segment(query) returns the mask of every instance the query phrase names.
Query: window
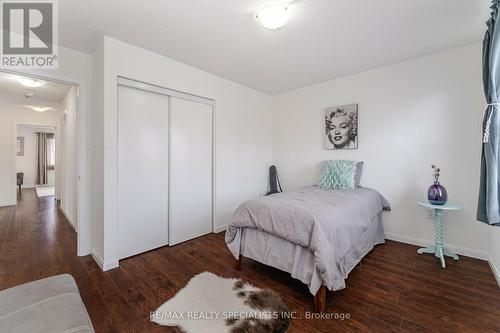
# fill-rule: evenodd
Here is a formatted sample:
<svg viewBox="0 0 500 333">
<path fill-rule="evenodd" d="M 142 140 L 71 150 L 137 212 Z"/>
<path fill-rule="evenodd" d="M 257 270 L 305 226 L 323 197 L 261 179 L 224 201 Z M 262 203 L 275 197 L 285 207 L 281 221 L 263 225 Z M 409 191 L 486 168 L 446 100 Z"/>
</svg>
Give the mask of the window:
<svg viewBox="0 0 500 333">
<path fill-rule="evenodd" d="M 47 170 L 55 170 L 56 156 L 55 142 L 55 138 L 53 134 L 48 136 L 47 141 Z"/>
</svg>

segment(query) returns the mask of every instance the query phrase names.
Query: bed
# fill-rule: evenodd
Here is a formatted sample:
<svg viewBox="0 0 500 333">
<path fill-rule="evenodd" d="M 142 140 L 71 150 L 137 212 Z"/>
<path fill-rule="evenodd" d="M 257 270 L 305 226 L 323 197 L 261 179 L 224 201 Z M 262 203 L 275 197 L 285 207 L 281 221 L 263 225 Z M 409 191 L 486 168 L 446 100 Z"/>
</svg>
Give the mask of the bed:
<svg viewBox="0 0 500 333">
<path fill-rule="evenodd" d="M 345 280 L 350 272 L 362 258 L 378 244 L 384 243 L 384 234 L 382 220 L 382 210 L 390 210 L 390 204 L 375 190 L 364 187 L 359 187 L 353 190 L 340 190 L 324 189 L 317 186 L 310 186 L 294 191 L 280 193 L 247 201 L 240 205 L 233 215 L 225 236 L 226 244 L 236 260 L 235 269 L 241 269 L 241 255 L 287 272 L 307 285 L 314 296 L 315 311 L 324 311 L 327 290 L 333 291 L 345 288 Z"/>
</svg>

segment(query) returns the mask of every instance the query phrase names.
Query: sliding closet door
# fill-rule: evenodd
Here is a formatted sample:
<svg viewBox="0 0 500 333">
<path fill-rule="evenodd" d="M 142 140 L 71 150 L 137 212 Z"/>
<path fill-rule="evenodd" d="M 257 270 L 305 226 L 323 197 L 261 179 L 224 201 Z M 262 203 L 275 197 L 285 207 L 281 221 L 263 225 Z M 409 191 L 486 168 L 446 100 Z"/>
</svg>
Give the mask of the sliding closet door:
<svg viewBox="0 0 500 333">
<path fill-rule="evenodd" d="M 212 232 L 212 126 L 213 106 L 194 102 L 178 98 L 171 97 L 171 111 L 170 178 L 170 198 L 169 241 L 171 245 Z"/>
<path fill-rule="evenodd" d="M 169 97 L 162 95 L 124 86 L 119 86 L 118 93 L 118 251 L 120 259 L 163 246 L 168 244 L 168 187 Z"/>
</svg>

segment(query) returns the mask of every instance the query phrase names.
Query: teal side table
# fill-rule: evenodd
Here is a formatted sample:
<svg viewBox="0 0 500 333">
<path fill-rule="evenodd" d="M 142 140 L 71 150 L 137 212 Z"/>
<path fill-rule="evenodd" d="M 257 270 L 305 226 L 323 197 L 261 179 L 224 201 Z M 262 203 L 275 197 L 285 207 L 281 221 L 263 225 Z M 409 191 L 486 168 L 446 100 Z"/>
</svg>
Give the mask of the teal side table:
<svg viewBox="0 0 500 333">
<path fill-rule="evenodd" d="M 429 209 L 433 209 L 435 213 L 435 222 L 436 234 L 435 245 L 430 247 L 424 248 L 420 248 L 417 252 L 420 254 L 429 253 L 433 254 L 440 259 L 442 268 L 446 268 L 445 260 L 445 256 L 451 257 L 455 260 L 459 260 L 459 257 L 455 254 L 447 250 L 444 246 L 443 236 L 442 217 L 444 210 L 458 210 L 462 207 L 452 204 L 448 203 L 444 205 L 436 205 L 426 202 L 420 202 L 419 205 Z"/>
</svg>

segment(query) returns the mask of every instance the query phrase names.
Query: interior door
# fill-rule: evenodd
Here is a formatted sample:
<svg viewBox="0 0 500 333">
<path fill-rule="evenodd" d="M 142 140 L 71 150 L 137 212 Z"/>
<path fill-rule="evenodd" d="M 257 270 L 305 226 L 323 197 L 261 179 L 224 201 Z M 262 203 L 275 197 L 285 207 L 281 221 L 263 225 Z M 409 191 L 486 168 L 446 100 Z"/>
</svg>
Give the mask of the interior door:
<svg viewBox="0 0 500 333">
<path fill-rule="evenodd" d="M 172 245 L 212 232 L 212 144 L 213 106 L 177 98 L 171 97 L 170 109 L 171 115 L 170 119 L 171 125 L 170 160 L 170 197 L 169 242 Z"/>
<path fill-rule="evenodd" d="M 169 158 L 168 154 L 169 144 L 169 97 L 167 96 L 124 86 L 119 86 L 118 91 L 118 253 L 120 259 L 163 246 L 168 244 L 168 170 Z"/>
</svg>

